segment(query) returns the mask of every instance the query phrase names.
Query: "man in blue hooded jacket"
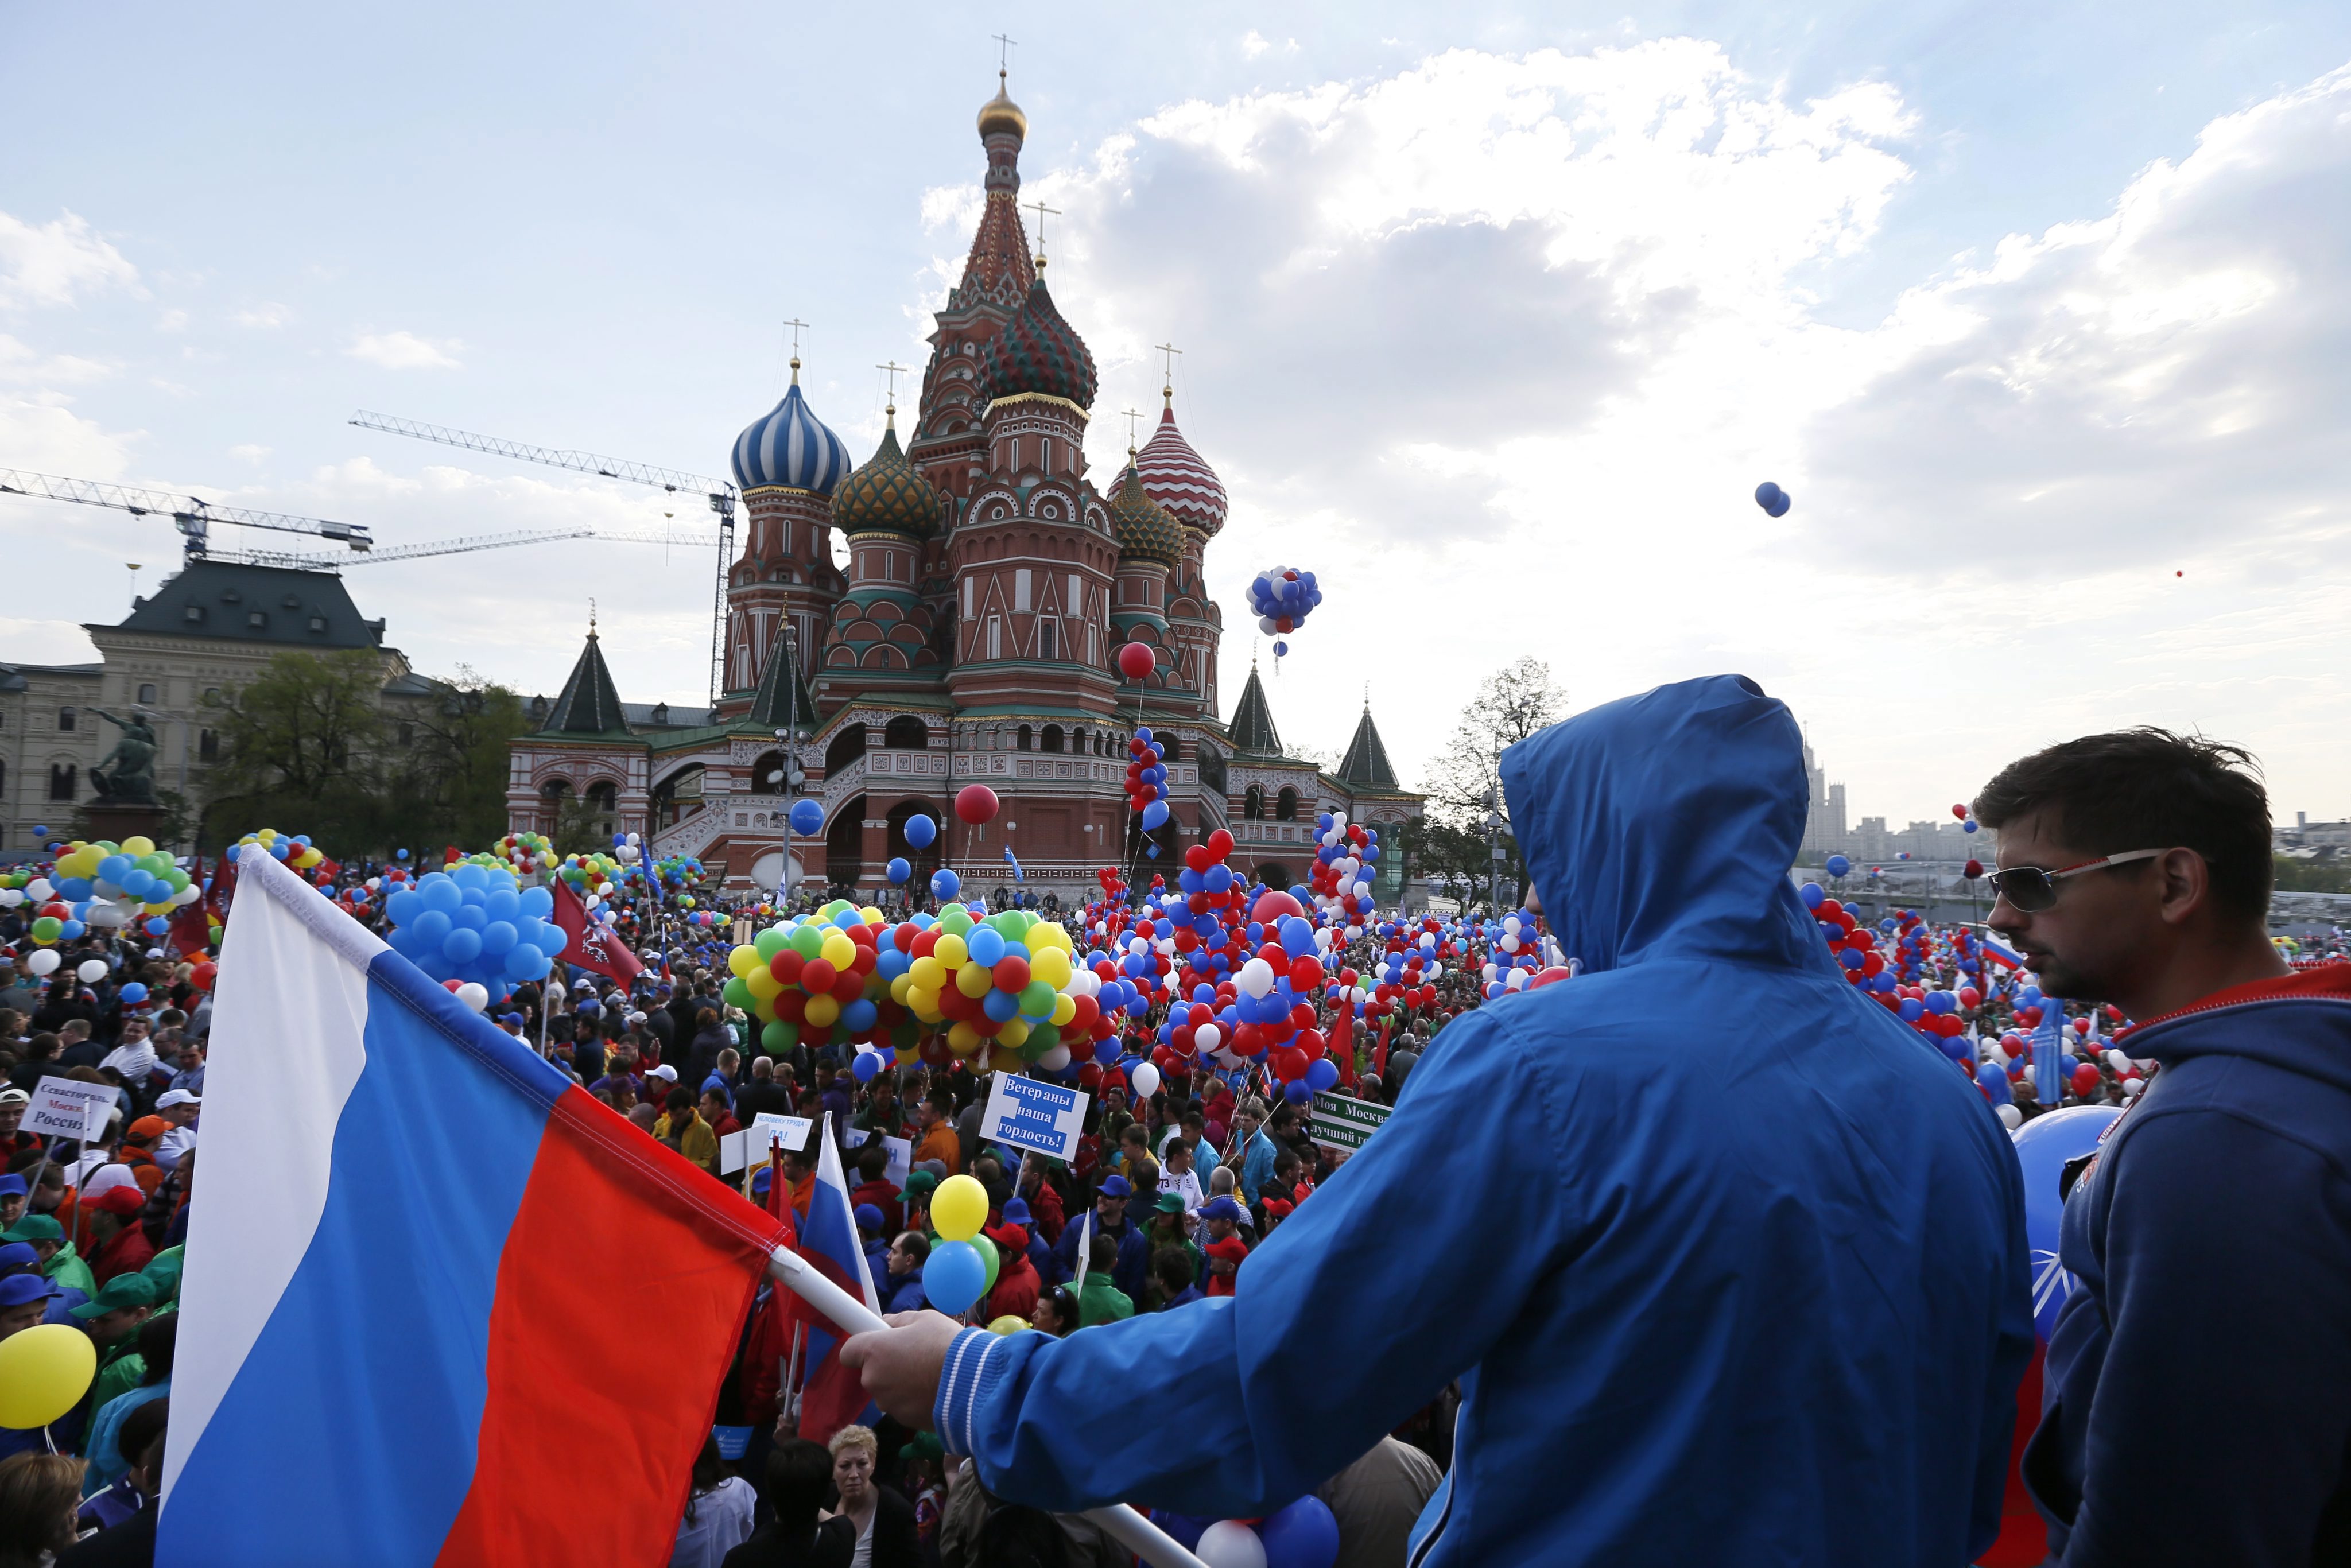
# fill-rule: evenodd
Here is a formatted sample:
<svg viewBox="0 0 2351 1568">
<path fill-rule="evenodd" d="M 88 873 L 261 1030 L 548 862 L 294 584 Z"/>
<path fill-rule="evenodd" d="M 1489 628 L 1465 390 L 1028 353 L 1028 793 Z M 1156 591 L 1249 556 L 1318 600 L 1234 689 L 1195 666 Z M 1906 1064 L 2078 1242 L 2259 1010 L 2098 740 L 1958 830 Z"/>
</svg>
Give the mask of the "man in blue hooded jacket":
<svg viewBox="0 0 2351 1568">
<path fill-rule="evenodd" d="M 1564 951 L 1583 960 L 1582 977 L 1495 1002 L 1448 1024 L 1412 1074 L 1390 1121 L 1248 1260 L 1237 1294 L 1071 1335 L 967 1333 L 929 1314 L 852 1340 L 845 1356 L 899 1419 L 934 1426 L 995 1495 L 1058 1511 L 1124 1500 L 1222 1517 L 1266 1515 L 1336 1473 L 1457 1377 L 1463 1389 L 1452 1472 L 1415 1531 L 1414 1565 L 1683 1563 L 1953 1567 L 1996 1535 L 2016 1385 L 2032 1340 L 2017 1161 L 1979 1092 L 1938 1051 L 1845 982 L 1787 878 L 1806 811 L 1799 733 L 1786 708 L 1741 678 L 1678 684 L 1592 711 L 1510 749 L 1501 764 L 1516 834 Z"/>
</svg>

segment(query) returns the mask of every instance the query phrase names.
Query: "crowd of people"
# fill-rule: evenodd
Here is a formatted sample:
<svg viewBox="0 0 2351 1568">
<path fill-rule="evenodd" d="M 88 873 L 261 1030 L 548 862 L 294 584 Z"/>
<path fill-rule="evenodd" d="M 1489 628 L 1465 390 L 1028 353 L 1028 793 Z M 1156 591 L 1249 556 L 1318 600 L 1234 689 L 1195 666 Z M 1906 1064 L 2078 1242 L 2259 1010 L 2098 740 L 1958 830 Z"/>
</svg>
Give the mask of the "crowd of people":
<svg viewBox="0 0 2351 1568">
<path fill-rule="evenodd" d="M 834 1141 L 876 1301 L 892 1315 L 925 1309 L 933 1197 L 949 1177 L 970 1176 L 986 1191 L 991 1282 L 964 1322 L 1063 1339 L 1247 1290 L 1250 1260 L 1348 1161 L 1347 1145 L 1314 1137 L 1306 1106 L 1256 1070 L 1192 1058 L 1142 1077 L 1124 1069 L 1150 1058 L 1169 1004 L 1123 1019 L 1121 1065 L 1088 1068 L 1082 1133 L 1068 1160 L 992 1144 L 982 1133 L 987 1080 L 942 1051 L 860 1073 L 840 1046 L 760 1050 L 754 1021 L 726 999 L 730 926 L 775 918 L 778 904 L 705 896 L 700 923 L 622 894 L 643 968 L 629 985 L 574 966 L 515 988 L 490 1018 L 635 1127 L 745 1196 L 804 1221 L 819 1194 L 820 1137 Z M 46 985 L 26 972 L 27 920 L 0 910 L 0 1340 L 37 1324 L 68 1324 L 89 1338 L 98 1367 L 86 1398 L 46 1428 L 0 1429 L 0 1565 L 52 1561 L 66 1567 L 152 1561 L 183 1247 L 193 1201 L 212 1007 L 204 956 L 106 932 L 74 937 Z M 969 1455 L 876 1406 L 851 1424 L 806 1428 L 807 1358 L 774 1285 L 763 1285 L 747 1315 L 675 1529 L 677 1566 L 1125 1563 L 1129 1554 L 1080 1511 L 1043 1510 L 991 1492 Z M 1826 907 L 1831 946 L 1893 956 L 1903 982 L 1878 998 L 1926 1032 L 1959 1041 L 1950 1056 L 2015 1126 L 2063 1107 L 2127 1104 L 2145 1090 L 2157 1064 L 2103 1046 L 2128 1020 L 2042 997 L 2024 973 L 1997 973 L 1980 931 L 1928 929 L 1900 912 Z M 1349 957 L 1367 970 L 1413 942 L 1448 961 L 1408 1002 L 1370 1009 L 1343 1066 L 1350 1097 L 1392 1108 L 1421 1066 L 1496 990 L 1461 923 L 1431 921 L 1364 937 Z M 1320 1485 L 1346 1568 L 1404 1563 L 1406 1536 L 1453 1462 L 1459 1382 L 1446 1385 Z M 83 1141 L 37 1137 L 21 1124 L 44 1079 L 88 1085 L 111 1101 L 103 1128 Z M 801 1117 L 821 1131 L 730 1168 L 723 1151 L 763 1113 Z M 2034 1036 L 2063 1034 L 2066 1068 L 2053 1082 L 2025 1053 Z M 2341 957 L 2340 933 L 2294 950 L 2297 967 Z M 1091 939 L 1083 911 L 1055 908 L 1081 950 Z M 1925 998 L 1948 996 L 1957 1028 L 1938 1027 Z"/>
</svg>

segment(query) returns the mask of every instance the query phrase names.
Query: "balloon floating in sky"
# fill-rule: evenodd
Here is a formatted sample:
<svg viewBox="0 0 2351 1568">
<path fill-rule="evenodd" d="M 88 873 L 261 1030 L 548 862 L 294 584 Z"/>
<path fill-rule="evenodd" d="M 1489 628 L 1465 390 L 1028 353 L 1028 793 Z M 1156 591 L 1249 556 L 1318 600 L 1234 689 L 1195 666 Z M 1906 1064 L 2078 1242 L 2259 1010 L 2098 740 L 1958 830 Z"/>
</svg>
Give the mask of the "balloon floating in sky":
<svg viewBox="0 0 2351 1568">
<path fill-rule="evenodd" d="M 1248 595 L 1251 610 L 1259 619 L 1259 630 L 1268 636 L 1295 632 L 1323 598 L 1312 572 L 1281 566 L 1259 573 L 1249 585 Z"/>
<path fill-rule="evenodd" d="M 1148 678 L 1155 671 L 1156 664 L 1156 653 L 1151 645 L 1138 642 L 1131 642 L 1121 646 L 1117 653 L 1117 662 L 1120 671 L 1127 679 L 1139 681 Z"/>
<path fill-rule="evenodd" d="M 1754 493 L 1755 502 L 1770 516 L 1775 518 L 1784 516 L 1792 506 L 1792 497 L 1776 482 L 1765 481 L 1758 486 Z"/>
</svg>

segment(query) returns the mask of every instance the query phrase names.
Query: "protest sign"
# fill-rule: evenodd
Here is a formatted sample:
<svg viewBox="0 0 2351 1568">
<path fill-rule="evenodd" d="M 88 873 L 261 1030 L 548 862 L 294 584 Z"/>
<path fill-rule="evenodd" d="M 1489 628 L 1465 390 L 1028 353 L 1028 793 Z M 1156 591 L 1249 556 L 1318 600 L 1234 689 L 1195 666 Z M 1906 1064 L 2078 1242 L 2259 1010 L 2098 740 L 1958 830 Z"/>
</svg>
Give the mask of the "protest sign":
<svg viewBox="0 0 2351 1568">
<path fill-rule="evenodd" d="M 1311 1140 L 1323 1146 L 1351 1152 L 1358 1151 L 1391 1113 L 1392 1107 L 1324 1092 L 1314 1095 L 1307 1128 Z"/>
<path fill-rule="evenodd" d="M 1040 1080 L 999 1071 L 991 1077 L 991 1085 L 980 1136 L 1021 1150 L 1043 1154 L 1067 1161 L 1073 1157 L 1081 1134 L 1087 1096 L 1081 1091 Z"/>
<path fill-rule="evenodd" d="M 44 1076 L 40 1081 L 21 1124 L 22 1130 L 46 1137 L 61 1137 L 86 1142 L 101 1134 L 107 1124 L 109 1110 L 116 1103 L 116 1091 L 110 1087 L 68 1079 Z"/>
<path fill-rule="evenodd" d="M 815 1123 L 807 1118 L 771 1113 L 760 1113 L 755 1115 L 750 1132 L 755 1152 L 752 1158 L 764 1158 L 770 1145 L 786 1150 L 799 1152 L 807 1149 Z"/>
<path fill-rule="evenodd" d="M 889 1162 L 885 1173 L 886 1178 L 903 1189 L 913 1169 L 914 1143 L 908 1139 L 885 1135 L 881 1139 L 889 1155 Z"/>
</svg>

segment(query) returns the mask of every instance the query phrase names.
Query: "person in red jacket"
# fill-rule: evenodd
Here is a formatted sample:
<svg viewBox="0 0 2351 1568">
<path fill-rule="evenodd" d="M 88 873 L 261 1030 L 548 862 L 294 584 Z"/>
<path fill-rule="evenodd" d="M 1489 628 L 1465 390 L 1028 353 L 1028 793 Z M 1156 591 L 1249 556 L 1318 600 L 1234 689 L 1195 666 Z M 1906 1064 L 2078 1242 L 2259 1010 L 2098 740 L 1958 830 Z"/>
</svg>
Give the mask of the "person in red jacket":
<svg viewBox="0 0 2351 1568">
<path fill-rule="evenodd" d="M 998 1249 L 1001 1258 L 998 1283 L 986 1301 L 985 1322 L 1009 1315 L 1028 1322 L 1035 1307 L 1042 1283 L 1028 1256 L 1029 1235 L 1019 1224 L 1005 1223 L 982 1232 Z"/>
<path fill-rule="evenodd" d="M 1023 1159 L 1018 1177 L 1019 1197 L 1025 1201 L 1033 1218 L 1035 1229 L 1050 1247 L 1057 1245 L 1065 1223 L 1065 1209 L 1060 1191 L 1046 1178 L 1045 1161 L 1039 1156 Z"/>
<path fill-rule="evenodd" d="M 904 1228 L 904 1218 L 898 1199 L 898 1186 L 887 1177 L 888 1152 L 877 1133 L 869 1138 L 867 1145 L 859 1151 L 856 1164 L 862 1180 L 850 1195 L 852 1208 L 869 1204 L 880 1209 L 883 1217 L 882 1231 L 886 1235 L 894 1235 Z"/>
<path fill-rule="evenodd" d="M 145 1203 L 145 1195 L 135 1184 L 115 1186 L 85 1205 L 88 1221 L 98 1245 L 89 1262 L 94 1282 L 101 1289 L 116 1275 L 141 1272 L 155 1253 L 138 1219 Z"/>
</svg>

